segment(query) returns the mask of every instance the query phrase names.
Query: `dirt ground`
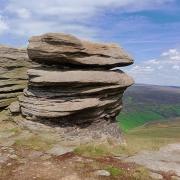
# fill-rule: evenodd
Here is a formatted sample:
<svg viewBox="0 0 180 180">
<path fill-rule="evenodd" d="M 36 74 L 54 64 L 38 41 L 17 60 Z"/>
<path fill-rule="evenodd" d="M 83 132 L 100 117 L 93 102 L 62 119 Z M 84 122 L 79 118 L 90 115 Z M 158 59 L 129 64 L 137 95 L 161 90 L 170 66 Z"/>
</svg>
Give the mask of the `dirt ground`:
<svg viewBox="0 0 180 180">
<path fill-rule="evenodd" d="M 60 134 L 56 133 L 53 128 L 46 126 L 35 124 L 31 124 L 25 127 L 21 126 L 7 117 L 0 116 L 0 180 L 30 180 L 34 179 L 41 180 L 113 180 L 144 180 L 155 179 L 174 180 L 178 180 L 179 176 L 179 160 L 180 149 L 179 145 L 170 145 L 154 152 L 139 152 L 138 154 L 127 156 L 127 154 L 121 154 L 121 156 L 110 154 L 104 145 L 100 150 L 95 146 L 92 148 L 87 146 L 82 152 L 81 147 L 77 152 L 77 147 L 72 146 L 73 142 L 70 144 L 61 138 Z M 114 146 L 110 144 L 112 150 Z M 85 155 L 86 153 L 90 155 Z"/>
</svg>

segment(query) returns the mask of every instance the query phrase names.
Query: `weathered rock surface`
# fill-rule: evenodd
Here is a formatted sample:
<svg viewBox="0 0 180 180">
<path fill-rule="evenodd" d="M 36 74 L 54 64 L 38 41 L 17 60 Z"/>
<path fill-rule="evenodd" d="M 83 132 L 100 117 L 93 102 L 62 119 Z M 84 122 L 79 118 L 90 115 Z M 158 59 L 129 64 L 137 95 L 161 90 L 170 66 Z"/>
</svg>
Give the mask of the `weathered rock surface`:
<svg viewBox="0 0 180 180">
<path fill-rule="evenodd" d="M 50 33 L 40 36 L 32 37 L 29 42 L 28 53 L 30 59 L 41 64 L 38 68 L 28 70 L 28 75 L 29 79 L 28 86 L 24 91 L 24 95 L 19 97 L 20 106 L 23 117 L 24 116 L 28 119 L 37 120 L 42 122 L 46 122 L 49 120 L 52 122 L 58 122 L 61 127 L 76 127 L 77 131 L 72 129 L 72 133 L 78 132 L 82 134 L 95 134 L 93 130 L 97 125 L 99 131 L 103 134 L 107 134 L 118 138 L 120 137 L 120 133 L 118 129 L 114 124 L 115 118 L 118 115 L 122 108 L 122 96 L 125 89 L 133 84 L 133 79 L 121 71 L 111 71 L 110 69 L 115 67 L 128 65 L 133 63 L 133 61 L 121 48 L 116 45 L 108 44 L 100 44 L 83 41 L 73 36 L 59 33 Z"/>
<path fill-rule="evenodd" d="M 28 68 L 31 67 L 32 62 L 30 61 L 28 57 L 27 52 L 25 49 L 18 49 L 0 45 L 0 108 L 2 108 L 6 107 L 14 101 L 17 100 L 17 96 L 22 93 L 23 89 L 26 87 L 27 83 L 27 73 L 26 73 Z"/>
<path fill-rule="evenodd" d="M 57 64 L 62 66 L 73 67 L 79 67 L 87 69 L 88 67 L 93 68 L 100 68 L 109 69 L 118 66 L 125 66 L 133 63 L 132 58 L 128 54 L 124 52 L 124 50 L 115 44 L 99 44 L 81 40 L 73 36 L 59 33 L 48 33 L 41 36 L 36 36 L 32 37 L 29 41 L 28 52 L 29 57 L 33 60 L 45 64 Z"/>
<path fill-rule="evenodd" d="M 104 71 L 56 71 L 34 70 L 28 70 L 29 78 L 29 89 L 26 89 L 24 93 L 26 97 L 19 97 L 22 109 L 22 113 L 25 115 L 40 117 L 45 118 L 52 118 L 65 117 L 68 119 L 73 120 L 76 115 L 80 119 L 84 119 L 84 122 L 91 120 L 110 116 L 114 117 L 118 114 L 121 109 L 121 99 L 122 95 L 119 93 L 124 91 L 126 87 L 130 86 L 132 83 L 132 79 L 122 72 Z M 50 90 L 52 89 L 56 90 L 53 92 Z M 112 108 L 108 109 L 110 105 Z M 89 111 L 92 113 L 87 113 Z"/>
<path fill-rule="evenodd" d="M 30 85 L 36 86 L 61 85 L 67 86 L 71 85 L 72 90 L 73 89 L 72 87 L 73 85 L 78 86 L 89 86 L 93 88 L 92 86 L 99 85 L 106 85 L 104 86 L 113 85 L 119 85 L 120 88 L 124 87 L 124 88 L 129 86 L 132 84 L 133 80 L 128 76 L 124 73 L 120 71 L 98 71 L 88 70 L 84 71 L 80 70 L 68 71 L 52 71 L 38 70 L 32 69 L 28 71 Z"/>
<path fill-rule="evenodd" d="M 20 109 L 19 102 L 17 101 L 13 102 L 8 106 L 9 111 L 13 114 L 21 112 L 20 111 Z"/>
<path fill-rule="evenodd" d="M 178 143 L 174 144 L 170 144 L 164 147 L 162 147 L 157 151 L 146 151 L 140 152 L 137 154 L 126 159 L 125 160 L 129 162 L 134 162 L 138 164 L 142 165 L 155 172 L 171 172 L 177 176 L 179 176 L 175 178 L 178 178 L 180 175 L 180 144 Z"/>
<path fill-rule="evenodd" d="M 33 116 L 37 118 L 59 118 L 63 117 L 66 118 L 65 121 L 73 121 L 77 123 L 78 124 L 83 122 L 92 121 L 96 119 L 103 118 L 110 118 L 110 116 L 114 117 L 118 114 L 121 109 L 121 103 L 120 99 L 107 99 L 91 98 L 77 99 L 66 101 L 68 100 L 57 99 L 55 100 L 51 99 L 47 99 L 45 100 L 41 98 L 34 98 L 20 97 L 19 100 L 20 100 L 21 108 L 23 115 L 29 116 L 33 118 Z M 109 106 L 114 107 L 113 109 L 109 109 Z M 58 120 L 63 122 L 64 119 L 60 119 Z"/>
<path fill-rule="evenodd" d="M 95 174 L 99 176 L 110 176 L 111 175 L 110 172 L 109 172 L 106 170 L 98 170 L 94 172 L 96 173 Z"/>
</svg>

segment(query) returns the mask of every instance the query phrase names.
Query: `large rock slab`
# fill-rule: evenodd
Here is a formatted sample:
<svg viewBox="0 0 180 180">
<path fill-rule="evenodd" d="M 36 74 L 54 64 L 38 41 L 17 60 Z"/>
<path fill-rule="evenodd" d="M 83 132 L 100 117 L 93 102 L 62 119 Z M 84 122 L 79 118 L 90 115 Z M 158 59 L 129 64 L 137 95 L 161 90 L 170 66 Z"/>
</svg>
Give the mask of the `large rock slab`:
<svg viewBox="0 0 180 180">
<path fill-rule="evenodd" d="M 170 144 L 160 148 L 158 151 L 143 151 L 133 156 L 129 157 L 126 159 L 124 159 L 128 162 L 134 162 L 140 165 L 142 165 L 146 167 L 152 171 L 157 172 L 163 172 L 175 174 L 179 177 L 180 175 L 180 143 L 175 143 L 177 144 Z"/>
<path fill-rule="evenodd" d="M 31 67 L 32 63 L 28 57 L 27 52 L 25 49 L 19 49 L 6 46 L 0 45 L 0 107 L 1 109 L 8 106 L 10 104 L 14 101 L 17 100 L 17 96 L 22 93 L 23 89 L 26 87 L 27 83 L 28 76 L 27 75 L 27 69 Z"/>
<path fill-rule="evenodd" d="M 113 68 L 119 66 L 126 66 L 132 64 L 133 62 L 132 58 L 120 47 L 116 44 L 102 44 L 85 41 L 79 39 L 73 36 L 60 33 L 48 33 L 41 36 L 33 36 L 29 41 L 28 50 L 28 54 L 31 60 L 45 64 L 49 64 L 50 65 L 54 64 L 62 66 L 87 68 L 95 68 L 108 69 Z"/>
<path fill-rule="evenodd" d="M 71 120 L 75 122 L 76 122 L 77 119 L 79 124 L 79 122 L 91 121 L 98 118 L 112 115 L 114 117 L 121 109 L 121 98 L 107 99 L 101 99 L 97 97 L 92 98 L 88 98 L 74 99 L 68 101 L 66 100 L 56 98 L 56 99 L 34 98 L 22 96 L 19 97 L 19 98 L 21 109 L 22 114 L 30 119 L 44 118 L 51 119 L 56 119 L 61 122 L 62 122 L 65 117 L 66 121 Z M 108 107 L 113 107 L 113 110 L 112 108 Z"/>
<path fill-rule="evenodd" d="M 125 88 L 123 88 L 118 85 L 111 85 L 107 86 L 105 85 L 89 86 L 91 87 L 83 86 L 73 86 L 73 89 L 72 86 L 61 86 L 63 85 L 57 86 L 48 86 L 48 88 L 42 88 L 42 86 L 34 86 L 28 85 L 30 86 L 23 91 L 25 96 L 32 97 L 40 97 L 53 98 L 57 98 L 61 97 L 63 99 L 69 99 L 75 97 L 84 97 L 95 96 L 97 95 L 101 97 L 106 96 L 112 95 L 116 95 L 120 96 L 120 94 L 124 92 Z"/>
<path fill-rule="evenodd" d="M 82 85 L 90 86 L 97 85 L 119 85 L 119 87 L 127 87 L 133 84 L 133 79 L 121 71 L 96 71 L 90 70 L 85 71 L 81 70 L 69 71 L 52 71 L 42 70 L 30 69 L 32 70 L 28 70 L 29 80 L 30 85 L 37 86 L 59 85 L 63 85 L 67 86 L 71 85 L 71 88 L 74 84 L 75 86 Z"/>
<path fill-rule="evenodd" d="M 0 45 L 0 67 L 7 68 L 11 68 L 24 67 L 28 67 L 32 64 L 31 63 L 28 57 L 26 49 L 20 48 L 15 48 L 2 45 Z"/>
</svg>

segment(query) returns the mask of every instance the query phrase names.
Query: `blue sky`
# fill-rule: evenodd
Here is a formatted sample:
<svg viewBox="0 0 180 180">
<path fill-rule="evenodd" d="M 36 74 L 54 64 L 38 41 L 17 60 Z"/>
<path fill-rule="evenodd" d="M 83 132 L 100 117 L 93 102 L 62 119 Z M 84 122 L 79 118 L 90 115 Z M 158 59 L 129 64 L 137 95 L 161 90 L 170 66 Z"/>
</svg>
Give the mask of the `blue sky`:
<svg viewBox="0 0 180 180">
<path fill-rule="evenodd" d="M 175 85 L 180 86 L 180 0 L 67 0 L 33 0 L 29 1 L 21 0 L 0 0 L 0 43 L 19 47 L 26 46 L 29 36 L 41 34 L 47 32 L 61 32 L 70 33 L 86 39 L 103 42 L 115 42 L 119 44 L 131 54 L 135 58 L 135 63 L 133 66 L 126 68 L 122 68 L 134 77 L 137 83 L 144 83 L 166 85 Z"/>
</svg>

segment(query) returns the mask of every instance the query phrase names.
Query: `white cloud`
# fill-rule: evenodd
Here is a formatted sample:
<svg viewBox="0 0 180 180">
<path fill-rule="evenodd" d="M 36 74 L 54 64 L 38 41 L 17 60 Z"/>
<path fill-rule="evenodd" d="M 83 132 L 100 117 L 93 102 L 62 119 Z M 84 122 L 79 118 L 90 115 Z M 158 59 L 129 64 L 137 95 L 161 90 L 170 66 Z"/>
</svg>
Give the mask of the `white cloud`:
<svg viewBox="0 0 180 180">
<path fill-rule="evenodd" d="M 29 37 L 33 35 L 36 35 L 49 32 L 61 32 L 72 33 L 74 30 L 74 34 L 75 34 L 83 38 L 86 38 L 88 35 L 89 39 L 93 33 L 94 35 L 96 32 L 92 29 L 85 26 L 81 26 L 80 24 L 65 24 L 65 23 L 62 25 L 57 22 L 53 21 L 51 23 L 51 21 L 33 20 L 27 20 L 29 21 L 24 21 L 23 23 L 20 21 L 16 21 L 15 24 L 18 23 L 18 28 L 14 29 L 14 33 L 20 36 L 25 36 Z"/>
<path fill-rule="evenodd" d="M 0 36 L 2 34 L 9 29 L 8 25 L 7 24 L 4 20 L 2 16 L 0 14 Z"/>
<path fill-rule="evenodd" d="M 33 0 L 29 1 L 23 0 L 8 0 L 5 9 L 2 11 L 7 14 L 11 17 L 8 22 L 10 26 L 10 33 L 27 37 L 36 34 L 40 34 L 49 31 L 62 31 L 75 34 L 85 38 L 93 39 L 100 30 L 96 27 L 90 27 L 88 21 L 92 22 L 92 18 L 102 14 L 103 10 L 118 10 L 122 12 L 127 11 L 138 11 L 143 9 L 147 9 L 156 8 L 165 4 L 170 3 L 175 1 L 173 0 L 112 0 Z"/>
<path fill-rule="evenodd" d="M 176 70 L 180 70 L 180 66 L 176 65 L 172 66 L 172 68 Z"/>
<path fill-rule="evenodd" d="M 18 8 L 17 10 L 16 8 L 16 12 L 18 16 L 19 17 L 25 19 L 31 18 L 30 17 L 31 15 L 29 11 L 25 8 Z"/>
<path fill-rule="evenodd" d="M 173 85 L 180 86 L 180 50 L 176 49 L 170 49 L 167 51 L 162 53 L 159 58 L 155 59 L 148 60 L 138 64 L 134 65 L 127 70 L 130 75 L 133 76 L 137 84 L 138 83 L 152 84 L 167 85 Z"/>
<path fill-rule="evenodd" d="M 156 8 L 158 5 L 162 5 L 167 3 L 174 2 L 174 0 L 68 0 L 70 1 L 64 0 L 50 0 L 52 1 L 46 0 L 33 0 L 29 1 L 19 0 L 9 0 L 9 4 L 6 8 L 12 11 L 17 12 L 17 9 L 25 8 L 37 14 L 50 15 L 57 15 L 61 14 L 68 15 L 85 15 L 86 18 L 88 14 L 91 15 L 98 11 L 100 9 L 106 7 L 110 9 L 111 8 L 123 8 L 127 11 L 131 10 L 132 11 L 136 11 L 140 9 L 144 9 L 148 8 L 148 9 L 152 8 Z"/>
<path fill-rule="evenodd" d="M 148 9 L 155 9 L 174 2 L 176 0 L 33 0 L 29 1 L 23 0 L 8 0 L 4 9 L 1 9 L 1 14 L 7 14 L 6 22 L 0 15 L 0 34 L 7 32 L 16 36 L 24 37 L 28 39 L 31 36 L 41 34 L 47 32 L 59 32 L 72 33 L 81 37 L 91 39 L 95 39 L 97 34 L 102 33 L 102 29 L 98 29 L 97 23 L 95 26 L 91 26 L 93 20 L 98 20 L 98 16 L 103 14 L 106 11 L 133 12 Z M 161 54 L 159 58 L 153 59 L 134 65 L 128 69 L 128 73 L 132 75 L 138 83 L 146 83 L 168 85 L 180 85 L 180 50 L 176 49 L 169 49 L 168 51 Z M 124 35 L 127 31 L 140 32 L 144 27 L 147 31 L 153 27 L 155 32 L 157 26 L 144 17 L 138 16 L 123 18 L 119 20 L 116 25 L 109 28 L 112 34 L 119 34 L 119 30 Z M 152 43 L 159 42 L 159 38 L 148 36 L 148 39 L 139 39 L 139 43 L 145 43 L 143 42 Z M 136 37 L 134 41 L 129 37 L 130 43 L 138 43 Z M 104 36 L 111 35 L 103 28 Z M 165 38 L 167 42 L 169 39 Z M 133 27 L 132 24 L 136 24 Z M 129 30 L 128 27 L 132 27 Z M 168 28 L 169 24 L 167 24 Z"/>
</svg>

